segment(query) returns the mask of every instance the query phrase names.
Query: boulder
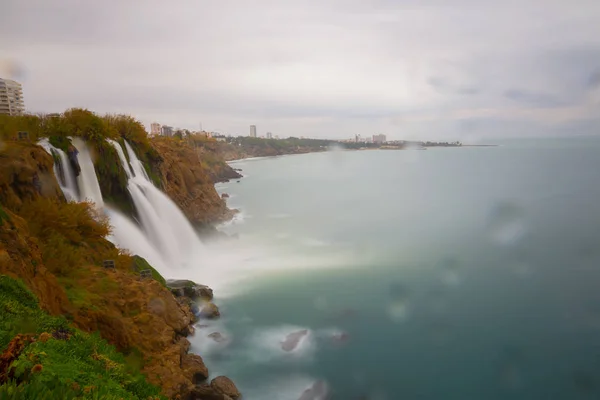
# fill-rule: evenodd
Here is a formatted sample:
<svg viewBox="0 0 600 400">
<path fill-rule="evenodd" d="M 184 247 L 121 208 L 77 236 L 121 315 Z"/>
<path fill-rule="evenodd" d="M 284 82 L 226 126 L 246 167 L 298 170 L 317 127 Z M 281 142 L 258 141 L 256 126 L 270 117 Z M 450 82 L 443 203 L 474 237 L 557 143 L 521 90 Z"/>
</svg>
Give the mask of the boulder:
<svg viewBox="0 0 600 400">
<path fill-rule="evenodd" d="M 224 376 L 220 376 L 215 378 L 211 381 L 210 386 L 213 390 L 219 394 L 230 397 L 230 398 L 235 400 L 240 398 L 241 394 L 233 382 L 228 377 Z"/>
<path fill-rule="evenodd" d="M 234 400 L 228 396 L 218 392 L 208 384 L 202 384 L 196 386 L 192 388 L 188 396 L 184 397 L 188 400 Z"/>
<path fill-rule="evenodd" d="M 210 303 L 207 303 L 202 307 L 200 311 L 200 315 L 198 315 L 202 318 L 211 319 L 219 318 L 220 314 L 218 307 L 213 303 L 208 302 Z"/>
<path fill-rule="evenodd" d="M 327 400 L 329 397 L 329 390 L 327 384 L 323 381 L 316 381 L 310 388 L 306 389 L 298 400 Z"/>
<path fill-rule="evenodd" d="M 205 381 L 208 377 L 208 370 L 204 363 L 202 358 L 198 355 L 194 354 L 184 354 L 181 358 L 181 368 L 187 376 L 192 376 L 192 383 L 197 385 Z"/>
<path fill-rule="evenodd" d="M 307 329 L 295 332 L 293 332 L 286 336 L 285 340 L 281 342 L 281 346 L 282 350 L 289 352 L 293 351 L 299 344 L 304 337 L 309 334 Z"/>
<path fill-rule="evenodd" d="M 219 343 L 221 343 L 227 341 L 227 338 L 223 336 L 220 332 L 214 332 L 210 334 L 207 336 L 216 342 Z"/>
<path fill-rule="evenodd" d="M 176 297 L 187 297 L 194 301 L 201 300 L 213 300 L 213 292 L 211 288 L 207 286 L 194 283 L 193 281 L 185 280 L 167 280 L 166 285 Z"/>
<path fill-rule="evenodd" d="M 224 199 L 231 197 L 228 195 L 230 194 L 225 193 L 224 193 L 220 196 Z"/>
</svg>

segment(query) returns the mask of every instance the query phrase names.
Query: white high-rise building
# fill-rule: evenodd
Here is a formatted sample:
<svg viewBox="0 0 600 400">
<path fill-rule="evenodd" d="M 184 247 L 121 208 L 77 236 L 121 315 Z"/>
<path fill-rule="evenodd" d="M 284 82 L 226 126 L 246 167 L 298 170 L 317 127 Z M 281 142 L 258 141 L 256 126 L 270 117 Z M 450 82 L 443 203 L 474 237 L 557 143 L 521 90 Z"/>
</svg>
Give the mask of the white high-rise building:
<svg viewBox="0 0 600 400">
<path fill-rule="evenodd" d="M 257 137 L 256 125 L 255 127 L 255 125 L 250 125 L 250 137 Z"/>
<path fill-rule="evenodd" d="M 382 134 L 378 134 L 380 135 L 373 135 L 372 138 L 373 143 L 377 143 L 381 144 L 386 142 L 386 135 Z"/>
<path fill-rule="evenodd" d="M 272 139 L 273 137 L 271 132 L 267 132 L 266 134 L 266 138 L 268 139 Z"/>
<path fill-rule="evenodd" d="M 154 122 L 155 123 L 151 123 L 151 133 L 150 131 L 151 136 L 157 136 L 161 135 L 161 124 Z"/>
<path fill-rule="evenodd" d="M 12 80 L 0 78 L 0 114 L 17 115 L 21 115 L 25 112 L 22 87 L 20 83 Z"/>
</svg>

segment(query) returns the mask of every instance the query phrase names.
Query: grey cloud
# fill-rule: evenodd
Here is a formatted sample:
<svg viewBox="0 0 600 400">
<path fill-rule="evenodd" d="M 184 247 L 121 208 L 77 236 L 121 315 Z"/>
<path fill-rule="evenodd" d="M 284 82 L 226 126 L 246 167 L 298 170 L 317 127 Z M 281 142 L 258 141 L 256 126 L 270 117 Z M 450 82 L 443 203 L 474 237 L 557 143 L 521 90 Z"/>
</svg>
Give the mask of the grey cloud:
<svg viewBox="0 0 600 400">
<path fill-rule="evenodd" d="M 437 91 L 442 94 L 476 95 L 480 93 L 481 89 L 475 86 L 455 84 L 442 77 L 432 77 L 427 80 L 427 83 L 431 86 Z"/>
<path fill-rule="evenodd" d="M 342 137 L 357 129 L 383 131 L 392 136 L 406 131 L 424 135 L 443 130 L 457 134 L 470 126 L 459 127 L 463 109 L 470 115 L 497 113 L 504 122 L 522 108 L 586 107 L 586 96 L 600 84 L 600 25 L 600 1 L 581 0 L 576 7 L 564 0 L 534 0 L 497 2 L 425 0 L 345 0 L 235 1 L 182 0 L 172 3 L 157 0 L 88 2 L 76 0 L 5 0 L 0 13 L 0 58 L 18 61 L 28 72 L 22 76 L 27 106 L 34 111 L 51 111 L 70 106 L 85 106 L 100 112 L 138 113 L 147 124 L 158 118 L 176 126 L 180 121 L 214 120 L 216 125 L 242 131 L 251 123 L 271 124 L 317 136 L 336 131 Z M 546 130 L 543 119 L 525 124 L 516 117 L 511 128 L 534 125 Z M 492 117 L 475 123 L 478 130 L 497 122 Z M 388 122 L 397 116 L 406 121 L 401 128 Z M 566 114 L 585 119 L 585 111 Z"/>
</svg>

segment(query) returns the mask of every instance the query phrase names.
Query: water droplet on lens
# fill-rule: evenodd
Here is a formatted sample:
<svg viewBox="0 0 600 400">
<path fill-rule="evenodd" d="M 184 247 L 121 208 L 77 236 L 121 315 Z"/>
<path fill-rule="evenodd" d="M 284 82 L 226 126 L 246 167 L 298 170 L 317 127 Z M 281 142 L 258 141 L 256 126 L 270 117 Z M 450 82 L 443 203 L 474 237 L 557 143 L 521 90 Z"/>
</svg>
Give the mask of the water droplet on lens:
<svg viewBox="0 0 600 400">
<path fill-rule="evenodd" d="M 441 262 L 440 266 L 441 270 L 441 279 L 444 284 L 448 286 L 458 286 L 461 282 L 461 278 L 459 272 L 461 264 L 456 258 L 447 258 Z"/>
<path fill-rule="evenodd" d="M 399 301 L 392 301 L 388 306 L 388 314 L 391 320 L 395 322 L 400 322 L 404 321 L 408 318 L 409 314 L 409 310 L 407 302 Z"/>
<path fill-rule="evenodd" d="M 408 317 L 409 309 L 409 290 L 407 286 L 403 284 L 395 282 L 391 284 L 389 289 L 390 293 L 390 303 L 389 301 L 387 312 L 389 316 L 394 322 L 398 322 L 403 321 Z"/>
<path fill-rule="evenodd" d="M 410 141 L 405 144 L 402 154 L 402 158 L 405 162 L 410 163 L 415 163 L 419 160 L 420 154 L 420 150 L 423 150 L 422 146 L 418 142 L 414 141 Z"/>
<path fill-rule="evenodd" d="M 522 238 L 525 232 L 524 212 L 522 208 L 513 203 L 507 202 L 503 202 L 495 205 L 492 209 L 489 216 L 488 225 L 489 234 L 492 241 L 500 245 L 512 245 Z"/>
<path fill-rule="evenodd" d="M 320 311 L 324 311 L 328 309 L 328 302 L 326 298 L 322 296 L 318 296 L 320 297 L 315 298 L 313 302 L 314 307 L 318 310 Z"/>
</svg>

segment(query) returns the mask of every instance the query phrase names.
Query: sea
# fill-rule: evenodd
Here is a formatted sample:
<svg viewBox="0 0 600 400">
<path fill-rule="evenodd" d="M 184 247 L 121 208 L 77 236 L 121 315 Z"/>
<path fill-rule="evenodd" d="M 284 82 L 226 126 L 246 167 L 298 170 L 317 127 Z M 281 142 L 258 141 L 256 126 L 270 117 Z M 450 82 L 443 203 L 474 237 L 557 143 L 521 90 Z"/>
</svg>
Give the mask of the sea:
<svg viewBox="0 0 600 400">
<path fill-rule="evenodd" d="M 234 381 L 247 400 L 411 400 L 503 400 L 600 399 L 600 137 L 497 140 L 498 146 L 391 150 L 345 151 L 337 149 L 319 153 L 241 160 L 230 165 L 241 170 L 244 178 L 217 185 L 218 192 L 229 194 L 228 205 L 239 210 L 237 217 L 219 228 L 233 238 L 214 245 L 211 252 L 230 255 L 224 259 L 207 256 L 201 268 L 217 271 L 206 275 L 206 284 L 213 286 L 223 318 L 213 321 L 200 321 L 191 348 L 203 356 L 212 376 L 226 375 Z"/>
</svg>

